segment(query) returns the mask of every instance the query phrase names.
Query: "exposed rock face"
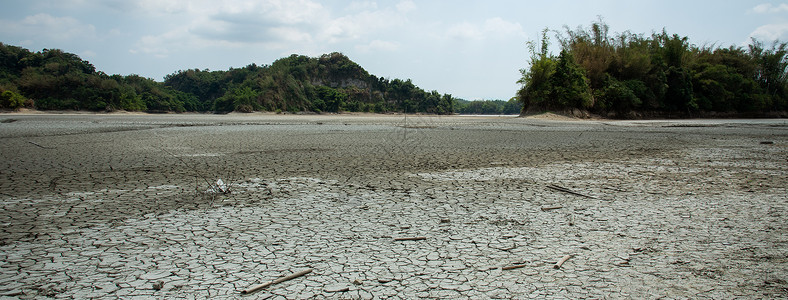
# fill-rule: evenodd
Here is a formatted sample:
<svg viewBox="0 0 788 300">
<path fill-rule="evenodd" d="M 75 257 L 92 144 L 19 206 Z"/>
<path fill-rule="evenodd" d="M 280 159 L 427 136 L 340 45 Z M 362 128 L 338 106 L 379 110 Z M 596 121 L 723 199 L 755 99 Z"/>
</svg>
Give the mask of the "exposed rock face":
<svg viewBox="0 0 788 300">
<path fill-rule="evenodd" d="M 322 85 L 328 86 L 334 88 L 341 88 L 354 87 L 360 89 L 366 89 L 370 88 L 369 84 L 365 81 L 360 79 L 350 78 L 346 78 L 348 79 L 344 79 L 337 81 L 325 81 L 321 79 L 312 79 L 310 83 L 315 86 Z"/>
</svg>

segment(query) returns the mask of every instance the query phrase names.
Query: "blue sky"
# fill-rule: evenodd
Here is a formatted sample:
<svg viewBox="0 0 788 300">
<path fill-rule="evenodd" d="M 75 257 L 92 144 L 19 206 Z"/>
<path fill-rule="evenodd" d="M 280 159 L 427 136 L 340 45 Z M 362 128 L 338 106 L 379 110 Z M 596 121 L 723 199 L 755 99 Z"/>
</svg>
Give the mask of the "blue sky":
<svg viewBox="0 0 788 300">
<path fill-rule="evenodd" d="M 525 42 L 538 39 L 540 31 L 546 27 L 557 30 L 587 26 L 601 16 L 613 33 L 625 31 L 648 34 L 663 29 L 689 38 L 695 45 L 744 46 L 754 37 L 769 43 L 774 40 L 788 41 L 788 2 L 772 1 L 677 1 L 671 0 L 653 1 L 621 0 L 595 1 L 450 1 L 386 0 L 382 1 L 256 0 L 94 0 L 3 0 L 0 16 L 0 42 L 39 51 L 45 48 L 58 48 L 78 55 L 108 74 L 138 74 L 161 82 L 166 74 L 193 68 L 220 70 L 256 63 L 262 65 L 294 53 L 312 56 L 333 52 L 342 52 L 373 74 L 384 77 L 410 79 L 425 90 L 435 90 L 466 99 L 510 99 L 518 90 L 519 69 L 526 67 L 528 56 Z"/>
</svg>

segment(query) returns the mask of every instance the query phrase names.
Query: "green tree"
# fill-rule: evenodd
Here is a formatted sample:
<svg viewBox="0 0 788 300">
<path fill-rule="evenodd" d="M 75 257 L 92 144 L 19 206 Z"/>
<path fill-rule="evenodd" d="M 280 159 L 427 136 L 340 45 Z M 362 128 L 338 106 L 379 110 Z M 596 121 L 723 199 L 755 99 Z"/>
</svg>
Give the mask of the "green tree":
<svg viewBox="0 0 788 300">
<path fill-rule="evenodd" d="M 763 97 L 754 106 L 760 109 L 784 109 L 788 108 L 788 104 L 786 94 L 786 85 L 788 82 L 788 44 L 775 41 L 770 49 L 766 49 L 761 42 L 753 39 L 749 47 L 749 52 L 756 65 L 754 81 L 758 82 L 762 90 L 767 94 Z"/>
<path fill-rule="evenodd" d="M 597 100 L 597 108 L 604 110 L 613 110 L 622 114 L 629 112 L 639 107 L 642 103 L 642 102 L 633 89 L 642 92 L 646 89 L 644 84 L 637 80 L 631 80 L 626 82 L 622 82 L 612 77 L 608 77 L 608 81 L 604 84 L 604 88 L 598 91 Z"/>
<path fill-rule="evenodd" d="M 228 111 L 251 112 L 262 109 L 261 108 L 257 101 L 260 92 L 254 91 L 250 86 L 241 86 L 243 87 L 234 88 L 229 90 L 221 97 L 214 102 L 213 111 Z"/>
<path fill-rule="evenodd" d="M 668 87 L 665 94 L 665 104 L 667 109 L 671 111 L 693 111 L 698 109 L 698 106 L 694 98 L 692 82 L 692 77 L 687 69 L 680 67 L 670 66 L 666 72 L 667 84 Z"/>
<path fill-rule="evenodd" d="M 560 53 L 553 76 L 549 79 L 550 89 L 550 103 L 547 108 L 557 109 L 576 108 L 590 108 L 594 105 L 587 79 L 580 67 L 576 64 L 572 54 L 568 50 L 564 49 Z"/>
<path fill-rule="evenodd" d="M 547 36 L 548 29 L 544 29 L 542 32 L 540 51 L 536 51 L 536 42 L 528 42 L 528 47 L 531 54 L 529 68 L 519 70 L 522 76 L 517 83 L 521 84 L 521 88 L 517 94 L 517 98 L 523 105 L 523 114 L 527 109 L 543 107 L 550 101 L 551 86 L 550 79 L 555 72 L 556 64 L 556 60 L 548 53 L 549 43 L 549 39 Z"/>
<path fill-rule="evenodd" d="M 317 96 L 323 104 L 321 109 L 324 111 L 333 112 L 339 112 L 343 110 L 345 106 L 348 96 L 344 93 L 332 88 L 325 86 L 318 86 L 316 89 Z"/>
<path fill-rule="evenodd" d="M 589 29 L 579 28 L 576 30 L 565 29 L 568 38 L 561 38 L 563 49 L 571 53 L 577 64 L 582 67 L 588 80 L 590 87 L 594 89 L 601 88 L 606 79 L 606 74 L 616 58 L 614 49 L 608 34 L 609 30 L 609 26 L 600 19 L 592 24 Z"/>
</svg>

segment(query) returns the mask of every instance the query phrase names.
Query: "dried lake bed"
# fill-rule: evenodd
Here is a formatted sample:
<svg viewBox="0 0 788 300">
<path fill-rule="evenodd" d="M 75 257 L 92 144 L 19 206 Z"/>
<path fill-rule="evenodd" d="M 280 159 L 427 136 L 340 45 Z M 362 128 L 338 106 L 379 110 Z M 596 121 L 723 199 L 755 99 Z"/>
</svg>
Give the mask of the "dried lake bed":
<svg viewBox="0 0 788 300">
<path fill-rule="evenodd" d="M 0 298 L 238 298 L 261 299 L 326 298 L 635 298 L 639 299 L 728 298 L 788 298 L 788 120 L 683 120 L 649 121 L 571 120 L 491 116 L 315 115 L 234 114 L 227 115 L 41 114 L 0 114 L 0 204 Z M 312 272 L 248 294 L 240 293 L 247 288 L 304 270 Z M 555 264 L 568 257 L 558 269 Z"/>
</svg>

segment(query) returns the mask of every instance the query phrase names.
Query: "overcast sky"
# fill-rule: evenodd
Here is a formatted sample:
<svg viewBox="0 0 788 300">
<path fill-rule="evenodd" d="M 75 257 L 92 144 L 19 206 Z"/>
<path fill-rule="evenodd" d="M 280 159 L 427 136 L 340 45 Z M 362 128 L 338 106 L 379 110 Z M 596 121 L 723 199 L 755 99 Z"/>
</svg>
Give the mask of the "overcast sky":
<svg viewBox="0 0 788 300">
<path fill-rule="evenodd" d="M 312 56 L 341 51 L 374 75 L 391 78 L 412 79 L 415 84 L 426 90 L 435 90 L 466 99 L 508 99 L 516 94 L 519 70 L 527 65 L 527 41 L 537 39 L 543 27 L 560 30 L 564 27 L 587 26 L 599 16 L 609 25 L 611 34 L 626 31 L 649 34 L 663 29 L 690 38 L 691 43 L 698 45 L 745 46 L 752 36 L 770 42 L 776 39 L 788 41 L 788 3 L 776 1 L 719 0 L 707 1 L 681 0 L 640 1 L 636 0 L 582 1 L 545 0 L 537 1 L 453 1 L 383 0 L 379 1 L 261 0 L 3 0 L 0 12 L 0 42 L 39 51 L 45 48 L 58 48 L 78 55 L 108 74 L 138 74 L 162 82 L 164 75 L 191 68 L 221 70 L 253 64 L 264 65 L 294 53 Z"/>
</svg>

